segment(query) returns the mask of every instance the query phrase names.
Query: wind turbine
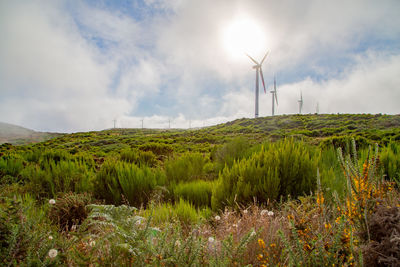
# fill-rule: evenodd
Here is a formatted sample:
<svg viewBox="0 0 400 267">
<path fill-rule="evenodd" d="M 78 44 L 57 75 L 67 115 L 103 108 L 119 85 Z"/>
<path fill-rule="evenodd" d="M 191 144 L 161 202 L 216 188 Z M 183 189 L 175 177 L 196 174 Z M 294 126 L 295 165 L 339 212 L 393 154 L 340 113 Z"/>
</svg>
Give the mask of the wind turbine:
<svg viewBox="0 0 400 267">
<path fill-rule="evenodd" d="M 267 52 L 259 64 L 257 61 L 247 54 L 246 54 L 256 65 L 252 66 L 254 67 L 252 68 L 256 70 L 256 79 L 255 98 L 255 118 L 258 118 L 259 114 L 259 75 L 261 76 L 262 84 L 263 82 L 264 91 L 266 94 L 265 84 L 262 71 L 262 64 L 266 58 L 269 52 Z"/>
<path fill-rule="evenodd" d="M 303 113 L 302 112 L 303 102 L 302 91 L 301 94 L 300 100 L 298 100 L 299 106 L 299 114 Z"/>
<path fill-rule="evenodd" d="M 276 79 L 274 75 L 274 90 L 270 91 L 272 95 L 272 116 L 276 115 L 275 114 L 275 101 L 277 106 L 278 104 L 277 94 L 276 85 Z"/>
</svg>

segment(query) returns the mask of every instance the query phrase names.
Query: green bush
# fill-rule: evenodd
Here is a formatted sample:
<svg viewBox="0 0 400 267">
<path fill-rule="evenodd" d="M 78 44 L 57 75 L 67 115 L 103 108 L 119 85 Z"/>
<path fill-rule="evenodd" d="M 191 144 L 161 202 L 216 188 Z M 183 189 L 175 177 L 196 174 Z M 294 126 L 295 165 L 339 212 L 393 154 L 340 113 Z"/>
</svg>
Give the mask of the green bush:
<svg viewBox="0 0 400 267">
<path fill-rule="evenodd" d="M 168 183 L 172 183 L 187 182 L 196 180 L 202 178 L 204 175 L 204 166 L 206 163 L 206 161 L 202 154 L 198 153 L 187 153 L 178 158 L 169 159 L 169 160 L 165 162 L 165 171 Z"/>
<path fill-rule="evenodd" d="M 212 159 L 213 159 L 219 163 L 220 167 L 221 171 L 225 165 L 232 166 L 235 160 L 237 161 L 245 156 L 247 151 L 249 151 L 250 145 L 248 140 L 242 137 L 238 137 L 227 143 L 218 149 L 213 151 L 211 155 Z"/>
<path fill-rule="evenodd" d="M 199 180 L 187 183 L 182 183 L 178 184 L 175 188 L 173 188 L 175 199 L 177 200 L 181 198 L 191 203 L 196 207 L 200 207 L 204 206 L 211 207 L 211 201 L 212 189 L 215 183 L 216 182 L 210 181 Z"/>
<path fill-rule="evenodd" d="M 104 163 L 96 176 L 94 183 L 94 193 L 99 198 L 105 199 L 107 203 L 114 204 L 120 204 L 125 202 L 123 201 L 128 201 L 130 205 L 138 207 L 142 205 L 146 205 L 150 198 L 153 190 L 159 182 L 160 183 L 164 179 L 161 172 L 154 171 L 146 166 L 139 167 L 134 164 L 113 160 L 109 160 Z"/>
<path fill-rule="evenodd" d="M 69 161 L 64 160 L 58 161 L 51 160 L 42 162 L 42 167 L 35 165 L 29 165 L 21 172 L 21 176 L 32 184 L 32 188 L 39 197 L 54 198 L 58 192 L 74 192 L 78 193 L 92 191 L 92 186 L 91 181 L 93 173 L 92 170 L 88 169 L 87 165 L 81 162 Z"/>
<path fill-rule="evenodd" d="M 0 158 L 0 182 L 3 182 L 3 177 L 8 176 L 9 176 L 11 180 L 15 180 L 19 177 L 20 173 L 23 169 L 26 162 L 21 158 L 17 156 L 12 156 L 8 157 L 4 157 Z"/>
<path fill-rule="evenodd" d="M 273 144 L 264 144 L 260 151 L 253 154 L 250 158 L 235 162 L 231 168 L 225 168 L 221 174 L 216 185 L 213 190 L 212 197 L 212 206 L 213 210 L 221 208 L 225 204 L 234 206 L 235 202 L 244 204 L 252 202 L 255 197 L 259 202 L 265 203 L 269 200 L 277 200 L 280 196 L 287 197 L 288 195 L 295 197 L 313 191 L 316 185 L 316 179 L 319 156 L 312 148 L 301 142 L 296 142 L 292 139 L 287 139 Z"/>
<path fill-rule="evenodd" d="M 142 151 L 135 149 L 127 149 L 129 150 L 124 150 L 120 152 L 120 156 L 121 160 L 126 162 L 133 163 L 139 166 L 146 165 L 150 167 L 154 167 L 156 165 L 157 161 L 156 157 L 152 151 Z"/>
<path fill-rule="evenodd" d="M 140 150 L 145 151 L 149 151 L 153 152 L 156 155 L 162 155 L 167 156 L 171 154 L 174 150 L 172 146 L 170 145 L 152 142 L 150 142 L 139 146 L 139 148 Z"/>
<path fill-rule="evenodd" d="M 380 158 L 383 168 L 385 176 L 386 174 L 387 179 L 389 179 L 396 182 L 399 187 L 400 185 L 400 145 L 396 143 L 389 143 L 388 146 L 382 148 L 382 150 L 380 154 Z"/>
</svg>

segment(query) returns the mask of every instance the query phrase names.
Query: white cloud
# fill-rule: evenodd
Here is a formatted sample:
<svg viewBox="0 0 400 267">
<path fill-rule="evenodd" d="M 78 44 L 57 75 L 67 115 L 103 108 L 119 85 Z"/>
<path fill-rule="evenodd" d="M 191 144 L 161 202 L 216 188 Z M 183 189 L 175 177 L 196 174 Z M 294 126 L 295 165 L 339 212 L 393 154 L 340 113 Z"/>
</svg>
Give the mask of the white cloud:
<svg viewBox="0 0 400 267">
<path fill-rule="evenodd" d="M 272 85 L 272 72 L 278 72 L 279 107 L 277 113 L 297 113 L 297 102 L 300 90 L 304 91 L 304 112 L 314 112 L 318 101 L 321 113 L 366 112 L 399 113 L 396 101 L 399 97 L 399 53 L 394 44 L 399 42 L 400 18 L 397 14 L 400 4 L 398 0 L 379 2 L 372 0 L 339 1 L 329 2 L 316 0 L 300 1 L 290 0 L 274 2 L 258 1 L 186 1 L 146 0 L 143 8 L 137 1 L 132 3 L 133 11 L 146 14 L 140 19 L 104 6 L 93 7 L 81 1 L 67 10 L 65 2 L 18 2 L 4 1 L 0 3 L 0 59 L 0 120 L 18 124 L 40 130 L 65 131 L 78 131 L 107 128 L 115 117 L 128 127 L 141 127 L 141 118 L 145 117 L 146 127 L 166 128 L 168 123 L 167 114 L 145 114 L 137 108 L 144 105 L 168 111 L 177 127 L 188 127 L 190 119 L 194 128 L 235 118 L 254 116 L 254 72 L 251 68 L 252 63 L 244 56 L 238 60 L 231 59 L 222 45 L 221 34 L 226 24 L 239 16 L 249 16 L 259 23 L 266 34 L 268 48 L 272 51 L 263 68 L 267 84 Z M 260 94 L 260 116 L 271 115 L 271 93 Z M 251 55 L 259 59 L 263 54 Z"/>
</svg>

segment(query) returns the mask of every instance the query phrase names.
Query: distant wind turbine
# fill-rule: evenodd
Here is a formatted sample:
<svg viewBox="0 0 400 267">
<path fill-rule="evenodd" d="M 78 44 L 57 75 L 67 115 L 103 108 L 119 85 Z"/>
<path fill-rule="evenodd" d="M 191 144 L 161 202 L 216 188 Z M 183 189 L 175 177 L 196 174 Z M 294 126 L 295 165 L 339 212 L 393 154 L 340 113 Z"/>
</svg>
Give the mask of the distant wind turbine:
<svg viewBox="0 0 400 267">
<path fill-rule="evenodd" d="M 278 106 L 277 92 L 276 85 L 276 79 L 274 76 L 274 90 L 270 91 L 272 95 L 272 116 L 276 115 L 275 114 L 275 101 L 277 106 Z"/>
<path fill-rule="evenodd" d="M 299 106 L 299 114 L 302 114 L 303 102 L 302 91 L 301 94 L 300 100 L 298 100 Z"/>
<path fill-rule="evenodd" d="M 262 64 L 266 58 L 269 52 L 267 52 L 259 64 L 257 61 L 247 54 L 246 54 L 256 65 L 252 66 L 254 67 L 252 68 L 256 70 L 256 79 L 255 98 L 255 118 L 258 118 L 259 114 L 259 74 L 261 77 L 262 83 L 264 88 L 264 92 L 266 93 L 265 84 L 263 75 L 262 70 Z"/>
</svg>

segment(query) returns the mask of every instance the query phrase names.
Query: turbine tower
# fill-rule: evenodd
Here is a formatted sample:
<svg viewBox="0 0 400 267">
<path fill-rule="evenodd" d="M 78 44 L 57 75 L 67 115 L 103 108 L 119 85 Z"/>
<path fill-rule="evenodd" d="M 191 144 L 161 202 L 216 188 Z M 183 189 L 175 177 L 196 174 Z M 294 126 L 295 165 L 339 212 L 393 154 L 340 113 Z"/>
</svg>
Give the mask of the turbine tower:
<svg viewBox="0 0 400 267">
<path fill-rule="evenodd" d="M 301 96 L 299 101 L 298 99 L 299 107 L 299 114 L 302 114 L 303 100 L 302 93 L 301 91 Z"/>
<path fill-rule="evenodd" d="M 275 101 L 277 106 L 278 106 L 277 92 L 276 85 L 276 79 L 274 75 L 274 90 L 270 91 L 272 95 L 272 116 L 276 115 L 275 114 Z"/>
<path fill-rule="evenodd" d="M 262 70 L 262 64 L 266 58 L 269 52 L 267 52 L 260 63 L 257 62 L 257 61 L 247 54 L 246 54 L 256 65 L 252 66 L 254 67 L 252 68 L 256 70 L 256 79 L 255 98 L 255 118 L 258 118 L 259 114 L 259 74 L 261 77 L 262 83 L 264 88 L 264 92 L 266 93 L 265 84 L 263 75 Z"/>
</svg>

